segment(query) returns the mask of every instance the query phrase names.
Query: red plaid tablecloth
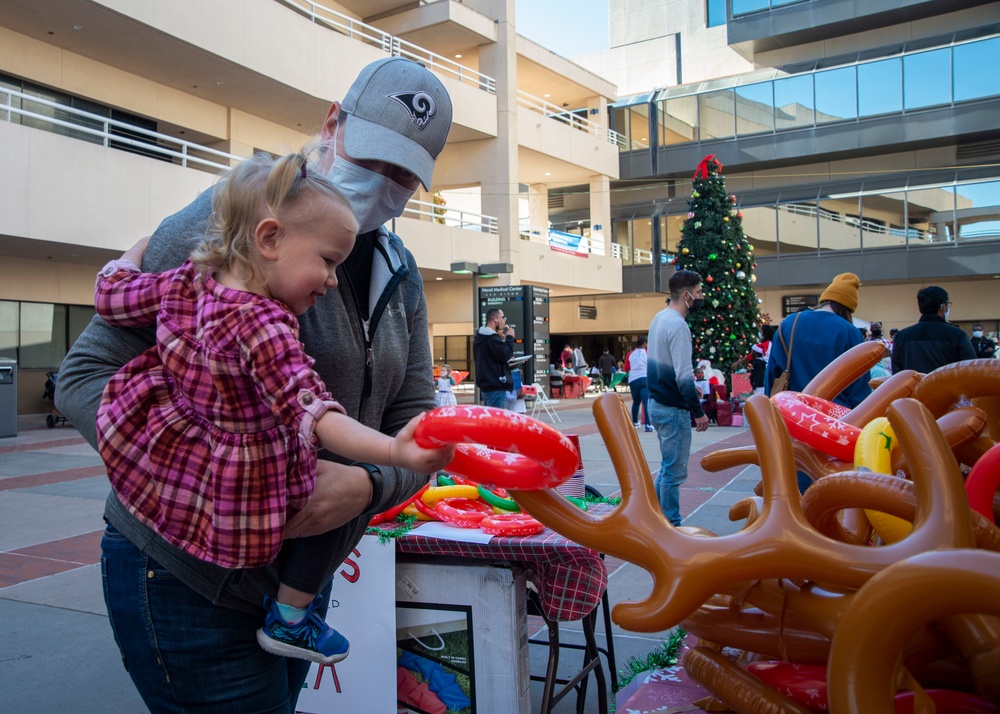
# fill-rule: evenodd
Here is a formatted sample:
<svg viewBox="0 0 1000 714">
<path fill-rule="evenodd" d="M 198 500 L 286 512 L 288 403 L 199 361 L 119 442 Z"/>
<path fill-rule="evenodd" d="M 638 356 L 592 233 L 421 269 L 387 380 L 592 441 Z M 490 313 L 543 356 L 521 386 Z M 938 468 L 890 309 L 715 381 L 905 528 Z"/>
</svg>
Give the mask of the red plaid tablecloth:
<svg viewBox="0 0 1000 714">
<path fill-rule="evenodd" d="M 597 552 L 574 542 L 547 528 L 536 536 L 518 537 L 496 537 L 488 543 L 467 543 L 420 536 L 419 527 L 405 536 L 396 539 L 397 553 L 466 557 L 475 559 L 516 562 L 526 566 L 530 577 L 538 591 L 543 609 L 549 618 L 559 621 L 576 621 L 592 611 L 601 600 L 607 586 L 607 571 L 603 561 Z M 591 511 L 611 507 L 591 505 Z"/>
</svg>

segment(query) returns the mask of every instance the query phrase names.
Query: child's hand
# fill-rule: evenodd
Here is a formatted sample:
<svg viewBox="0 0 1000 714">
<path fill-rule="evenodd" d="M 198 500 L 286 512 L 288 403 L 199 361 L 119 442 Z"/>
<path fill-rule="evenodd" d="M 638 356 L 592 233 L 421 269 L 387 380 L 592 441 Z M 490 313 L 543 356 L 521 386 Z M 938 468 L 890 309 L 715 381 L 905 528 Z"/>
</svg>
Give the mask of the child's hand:
<svg viewBox="0 0 1000 714">
<path fill-rule="evenodd" d="M 416 444 L 413 438 L 417 423 L 422 419 L 419 414 L 411 420 L 394 438 L 390 447 L 391 465 L 409 470 L 419 474 L 432 474 L 446 467 L 454 458 L 454 445 L 449 445 L 435 449 L 424 449 Z"/>
<path fill-rule="evenodd" d="M 129 261 L 141 270 L 144 253 L 150 239 L 150 235 L 142 238 L 122 255 L 121 259 Z"/>
</svg>

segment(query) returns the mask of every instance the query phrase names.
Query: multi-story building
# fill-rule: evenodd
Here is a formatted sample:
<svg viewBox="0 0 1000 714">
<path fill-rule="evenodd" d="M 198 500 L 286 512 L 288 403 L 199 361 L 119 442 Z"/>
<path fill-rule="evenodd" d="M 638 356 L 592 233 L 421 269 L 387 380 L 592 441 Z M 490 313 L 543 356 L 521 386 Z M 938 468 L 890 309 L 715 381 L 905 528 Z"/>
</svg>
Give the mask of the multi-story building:
<svg viewBox="0 0 1000 714">
<path fill-rule="evenodd" d="M 728 190 L 736 196 L 758 263 L 756 288 L 763 312 L 775 323 L 789 310 L 815 299 L 835 274 L 855 271 L 863 281 L 857 318 L 882 321 L 885 331 L 917 321 L 916 291 L 929 283 L 944 286 L 953 301 L 951 319 L 967 330 L 978 321 L 995 334 L 1000 316 L 1000 73 L 1000 3 L 971 0 L 873 0 L 863 3 L 822 0 L 610 0 L 611 50 L 578 60 L 617 83 L 624 97 L 612 105 L 612 128 L 623 134 L 619 181 L 612 182 L 612 250 L 624 260 L 623 295 L 593 298 L 598 320 L 582 321 L 576 316 L 576 300 L 556 301 L 551 318 L 567 332 L 605 336 L 643 333 L 664 299 L 653 291 L 665 288 L 690 197 L 692 171 L 710 153 L 723 163 Z M 552 191 L 554 227 L 588 225 L 585 185 Z"/>
<path fill-rule="evenodd" d="M 516 34 L 512 0 L 343 0 L 319 4 L 303 0 L 166 0 L 138 3 L 125 0 L 7 0 L 0 15 L 0 237 L 0 356 L 19 360 L 19 412 L 34 413 L 52 407 L 41 399 L 46 372 L 55 369 L 92 314 L 92 285 L 96 270 L 212 184 L 220 170 L 258 150 L 281 153 L 298 149 L 317 131 L 331 102 L 341 98 L 363 65 L 391 54 L 421 60 L 441 78 L 454 100 L 454 127 L 435 171 L 433 191 L 418 194 L 394 227 L 417 258 L 426 288 L 435 358 L 463 369 L 471 360 L 475 279 L 451 273 L 452 263 L 511 264 L 513 273 L 479 277 L 478 284 L 532 284 L 549 288 L 552 296 L 620 292 L 621 264 L 602 225 L 610 226 L 609 184 L 619 173 L 618 135 L 607 130 L 608 104 L 617 98 L 614 84 Z M 551 242 L 545 222 L 550 185 L 586 186 L 588 230 L 569 239 L 580 243 L 571 250 Z"/>
</svg>

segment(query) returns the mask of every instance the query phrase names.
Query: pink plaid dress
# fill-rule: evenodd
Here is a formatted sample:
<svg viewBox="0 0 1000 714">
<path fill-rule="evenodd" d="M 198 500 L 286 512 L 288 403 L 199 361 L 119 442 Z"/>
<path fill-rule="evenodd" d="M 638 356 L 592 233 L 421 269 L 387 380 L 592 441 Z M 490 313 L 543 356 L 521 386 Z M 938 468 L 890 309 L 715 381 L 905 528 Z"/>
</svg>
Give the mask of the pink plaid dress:
<svg viewBox="0 0 1000 714">
<path fill-rule="evenodd" d="M 257 567 L 274 561 L 280 547 L 286 518 L 306 505 L 316 478 L 315 422 L 331 408 L 344 412 L 327 391 L 298 340 L 298 320 L 282 303 L 219 285 L 213 278 L 202 276 L 191 262 L 161 274 L 140 273 L 128 262 L 113 261 L 99 275 L 94 299 L 98 313 L 112 325 L 133 326 L 156 324 L 157 345 L 124 366 L 106 386 L 97 418 L 99 448 L 116 494 L 131 512 L 171 543 L 194 556 L 224 567 Z"/>
</svg>

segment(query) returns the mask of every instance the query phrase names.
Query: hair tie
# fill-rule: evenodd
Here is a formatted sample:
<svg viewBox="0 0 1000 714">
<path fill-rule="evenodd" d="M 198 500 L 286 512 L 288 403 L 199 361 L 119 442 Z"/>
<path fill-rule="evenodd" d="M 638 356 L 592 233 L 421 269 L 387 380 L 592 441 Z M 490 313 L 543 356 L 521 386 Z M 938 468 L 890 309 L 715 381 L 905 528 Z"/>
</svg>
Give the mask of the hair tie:
<svg viewBox="0 0 1000 714">
<path fill-rule="evenodd" d="M 307 178 L 307 169 L 305 161 L 304 160 L 300 168 L 300 176 L 303 180 Z"/>
</svg>

